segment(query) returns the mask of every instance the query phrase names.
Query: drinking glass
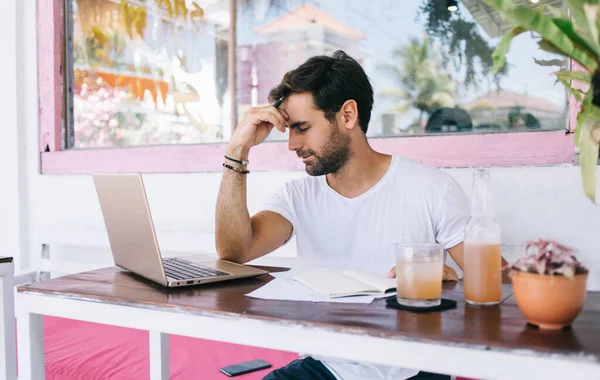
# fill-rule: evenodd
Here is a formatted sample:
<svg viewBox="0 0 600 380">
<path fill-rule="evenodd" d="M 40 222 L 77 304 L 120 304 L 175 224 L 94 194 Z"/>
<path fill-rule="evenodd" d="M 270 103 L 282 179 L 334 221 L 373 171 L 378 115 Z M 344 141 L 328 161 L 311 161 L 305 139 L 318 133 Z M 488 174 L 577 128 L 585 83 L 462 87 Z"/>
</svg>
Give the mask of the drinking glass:
<svg viewBox="0 0 600 380">
<path fill-rule="evenodd" d="M 440 305 L 441 301 L 443 272 L 444 250 L 442 246 L 438 244 L 426 243 L 400 243 L 395 245 L 396 263 L 397 295 L 397 300 L 399 304 L 415 307 L 427 307 Z"/>
</svg>

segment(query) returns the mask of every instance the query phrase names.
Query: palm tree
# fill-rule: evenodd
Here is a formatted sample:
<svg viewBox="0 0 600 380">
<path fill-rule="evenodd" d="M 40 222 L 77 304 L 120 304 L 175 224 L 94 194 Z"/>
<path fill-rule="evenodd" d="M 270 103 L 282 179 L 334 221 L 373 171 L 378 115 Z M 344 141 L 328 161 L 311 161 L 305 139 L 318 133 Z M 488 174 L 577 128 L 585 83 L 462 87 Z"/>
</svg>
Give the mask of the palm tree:
<svg viewBox="0 0 600 380">
<path fill-rule="evenodd" d="M 443 58 L 440 50 L 430 45 L 427 35 L 421 40 L 414 38 L 406 45 L 393 51 L 394 60 L 400 61 L 398 65 L 387 65 L 383 67 L 395 76 L 399 86 L 395 88 L 388 88 L 381 91 L 381 95 L 394 98 L 400 103 L 389 111 L 393 112 L 406 112 L 411 106 L 420 110 L 419 125 L 424 113 L 430 114 L 441 107 L 454 107 L 455 103 L 453 95 L 456 89 L 455 83 L 443 68 Z"/>
</svg>

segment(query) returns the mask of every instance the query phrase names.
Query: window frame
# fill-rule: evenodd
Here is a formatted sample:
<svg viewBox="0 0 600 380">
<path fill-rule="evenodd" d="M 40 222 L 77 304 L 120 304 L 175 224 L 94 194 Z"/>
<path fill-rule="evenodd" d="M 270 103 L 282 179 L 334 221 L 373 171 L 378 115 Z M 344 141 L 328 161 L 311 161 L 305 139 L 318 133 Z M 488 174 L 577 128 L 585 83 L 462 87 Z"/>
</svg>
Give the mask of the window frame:
<svg viewBox="0 0 600 380">
<path fill-rule="evenodd" d="M 65 117 L 68 104 L 64 95 L 63 68 L 73 67 L 65 60 L 64 31 L 66 13 L 63 1 L 47 0 L 37 0 L 39 114 L 40 122 L 39 148 L 42 174 L 86 174 L 98 172 L 129 172 L 152 173 L 187 172 L 217 172 L 222 170 L 222 161 L 227 143 L 210 144 L 143 146 L 91 149 L 64 149 L 67 128 Z M 440 167 L 502 166 L 543 166 L 574 163 L 575 154 L 573 137 L 570 133 L 574 128 L 579 105 L 570 95 L 567 102 L 566 130 L 472 134 L 404 136 L 369 139 L 371 146 L 381 152 L 400 155 L 427 164 Z M 302 164 L 293 153 L 288 151 L 286 141 L 264 143 L 252 149 L 250 157 L 251 169 L 255 171 L 284 170 L 302 170 Z M 235 39 L 236 30 L 235 23 L 236 0 L 230 0 L 230 26 L 229 88 L 237 88 L 236 80 Z M 236 104 L 236 91 L 230 91 L 232 104 Z M 231 120 L 238 120 L 234 112 Z"/>
</svg>

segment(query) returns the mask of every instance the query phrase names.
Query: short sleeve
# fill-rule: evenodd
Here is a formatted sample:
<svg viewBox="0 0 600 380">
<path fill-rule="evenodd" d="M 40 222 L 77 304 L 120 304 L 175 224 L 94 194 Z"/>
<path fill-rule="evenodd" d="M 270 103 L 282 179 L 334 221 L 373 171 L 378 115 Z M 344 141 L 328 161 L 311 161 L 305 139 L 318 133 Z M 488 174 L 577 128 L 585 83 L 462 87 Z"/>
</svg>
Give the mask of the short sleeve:
<svg viewBox="0 0 600 380">
<path fill-rule="evenodd" d="M 291 235 L 288 240 L 288 241 L 295 235 L 296 227 L 296 221 L 292 198 L 288 183 L 274 192 L 265 202 L 261 207 L 261 211 L 270 211 L 279 214 L 289 221 L 292 225 L 293 230 Z"/>
<path fill-rule="evenodd" d="M 446 181 L 437 210 L 437 220 L 435 232 L 436 234 L 436 241 L 447 249 L 454 247 L 464 241 L 465 228 L 470 216 L 470 201 L 458 183 L 450 176 Z"/>
</svg>

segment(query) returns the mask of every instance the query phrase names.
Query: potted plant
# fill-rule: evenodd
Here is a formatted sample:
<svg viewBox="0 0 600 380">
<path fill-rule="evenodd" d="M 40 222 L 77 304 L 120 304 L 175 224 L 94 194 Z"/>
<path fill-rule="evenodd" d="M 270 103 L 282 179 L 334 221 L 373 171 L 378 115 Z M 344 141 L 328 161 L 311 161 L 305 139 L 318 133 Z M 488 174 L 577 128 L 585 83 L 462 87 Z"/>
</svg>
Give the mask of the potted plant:
<svg viewBox="0 0 600 380">
<path fill-rule="evenodd" d="M 511 0 L 482 0 L 493 8 L 515 26 L 504 35 L 493 54 L 493 70 L 496 74 L 505 64 L 505 56 L 509 49 L 512 39 L 520 34 L 530 31 L 537 32 L 541 37 L 538 46 L 543 50 L 570 58 L 581 66 L 581 71 L 559 71 L 554 74 L 581 105 L 577 118 L 577 126 L 574 136 L 578 150 L 584 190 L 588 197 L 595 203 L 596 169 L 598 160 L 600 137 L 600 0 L 566 0 L 571 18 L 562 10 L 545 4 L 535 9 L 525 5 L 516 6 Z M 571 86 L 572 80 L 589 86 L 590 90 L 584 90 Z"/>
<path fill-rule="evenodd" d="M 580 312 L 586 299 L 586 288 L 588 271 L 574 256 L 574 250 L 557 242 L 540 239 L 536 242 L 527 242 L 526 247 L 526 255 L 513 264 L 503 269 L 509 269 L 512 280 L 514 294 L 518 307 L 530 324 L 536 325 L 543 329 L 557 330 L 570 325 Z"/>
</svg>

